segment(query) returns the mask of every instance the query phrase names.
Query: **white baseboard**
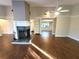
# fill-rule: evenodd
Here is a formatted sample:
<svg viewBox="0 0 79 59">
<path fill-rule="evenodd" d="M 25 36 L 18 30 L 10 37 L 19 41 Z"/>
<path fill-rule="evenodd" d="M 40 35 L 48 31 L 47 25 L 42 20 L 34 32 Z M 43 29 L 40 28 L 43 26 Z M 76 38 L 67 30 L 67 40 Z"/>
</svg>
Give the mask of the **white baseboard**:
<svg viewBox="0 0 79 59">
<path fill-rule="evenodd" d="M 67 35 L 55 35 L 55 37 L 67 37 Z"/>
<path fill-rule="evenodd" d="M 77 41 L 79 41 L 79 39 L 73 36 L 69 35 L 55 35 L 55 37 L 68 37 Z"/>
<path fill-rule="evenodd" d="M 69 35 L 67 37 L 71 38 L 77 41 L 79 41 L 79 39 L 73 36 Z"/>
</svg>

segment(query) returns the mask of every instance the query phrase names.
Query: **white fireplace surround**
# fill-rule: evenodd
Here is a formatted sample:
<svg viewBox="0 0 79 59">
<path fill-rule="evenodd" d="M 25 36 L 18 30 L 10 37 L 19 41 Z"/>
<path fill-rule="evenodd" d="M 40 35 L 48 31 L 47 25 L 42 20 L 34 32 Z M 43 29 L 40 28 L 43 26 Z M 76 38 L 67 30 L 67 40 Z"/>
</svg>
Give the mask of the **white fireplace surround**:
<svg viewBox="0 0 79 59">
<path fill-rule="evenodd" d="M 30 26 L 30 22 L 28 21 L 14 21 L 14 30 L 13 30 L 15 38 L 18 39 L 17 28 L 17 26 Z"/>
</svg>

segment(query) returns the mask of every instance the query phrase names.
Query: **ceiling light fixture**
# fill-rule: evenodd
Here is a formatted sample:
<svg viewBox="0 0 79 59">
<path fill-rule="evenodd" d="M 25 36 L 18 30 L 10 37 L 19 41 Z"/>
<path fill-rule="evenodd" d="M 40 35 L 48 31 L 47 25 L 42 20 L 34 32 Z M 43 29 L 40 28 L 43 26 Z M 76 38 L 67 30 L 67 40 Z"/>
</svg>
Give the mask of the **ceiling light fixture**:
<svg viewBox="0 0 79 59">
<path fill-rule="evenodd" d="M 55 12 L 55 16 L 58 16 L 60 13 L 61 12 Z"/>
<path fill-rule="evenodd" d="M 50 12 L 48 11 L 47 10 L 46 15 L 49 19 L 50 17 Z"/>
</svg>

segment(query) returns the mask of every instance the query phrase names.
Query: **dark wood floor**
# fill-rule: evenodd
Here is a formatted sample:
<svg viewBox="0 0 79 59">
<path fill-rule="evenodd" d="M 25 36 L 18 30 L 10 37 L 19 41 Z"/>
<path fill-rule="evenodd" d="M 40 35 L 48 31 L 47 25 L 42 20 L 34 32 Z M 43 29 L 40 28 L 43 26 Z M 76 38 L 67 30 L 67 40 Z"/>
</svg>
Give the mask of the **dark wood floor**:
<svg viewBox="0 0 79 59">
<path fill-rule="evenodd" d="M 78 42 L 66 37 L 67 38 L 64 38 L 60 37 L 62 38 L 57 38 L 52 35 L 50 34 L 52 33 L 46 34 L 45 33 L 41 35 L 33 35 L 33 37 L 32 42 L 40 48 L 49 54 L 53 57 L 53 56 L 57 58 L 58 59 L 79 59 L 79 42 Z M 32 52 L 33 49 L 31 50 L 32 49 L 29 50 L 29 46 L 31 48 L 32 48 L 32 45 L 12 45 L 11 43 L 12 35 L 2 35 L 4 36 L 0 37 L 0 59 L 34 59 L 36 58 L 32 57 L 33 56 L 29 53 Z M 47 59 L 43 54 L 36 49 L 34 47 L 34 50 L 41 58 L 41 59 Z M 27 51 L 31 51 L 30 52 L 29 52 Z M 44 57 L 42 58 L 42 57 L 42 56 Z"/>
<path fill-rule="evenodd" d="M 58 59 L 79 59 L 79 42 L 78 42 L 67 37 L 54 37 L 53 34 L 52 36 L 50 32 L 49 35 L 45 33 L 41 35 L 34 35 L 32 42 L 38 46 L 40 48 L 45 51 L 53 57 L 54 56 Z"/>
<path fill-rule="evenodd" d="M 29 46 L 27 45 L 12 45 L 11 43 L 12 35 L 2 35 L 4 36 L 0 37 L 0 59 L 24 59 L 25 58 L 27 54 L 27 50 Z"/>
</svg>

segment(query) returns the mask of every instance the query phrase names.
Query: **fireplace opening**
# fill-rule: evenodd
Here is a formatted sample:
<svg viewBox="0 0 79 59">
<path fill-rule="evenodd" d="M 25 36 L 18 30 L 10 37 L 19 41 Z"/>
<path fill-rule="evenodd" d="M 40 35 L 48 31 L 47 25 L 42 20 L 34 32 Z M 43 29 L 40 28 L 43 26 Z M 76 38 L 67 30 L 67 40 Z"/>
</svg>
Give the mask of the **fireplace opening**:
<svg viewBox="0 0 79 59">
<path fill-rule="evenodd" d="M 28 40 L 29 42 L 30 38 L 30 27 L 29 26 L 25 27 L 27 26 L 17 26 L 18 39 L 19 40 Z"/>
</svg>

